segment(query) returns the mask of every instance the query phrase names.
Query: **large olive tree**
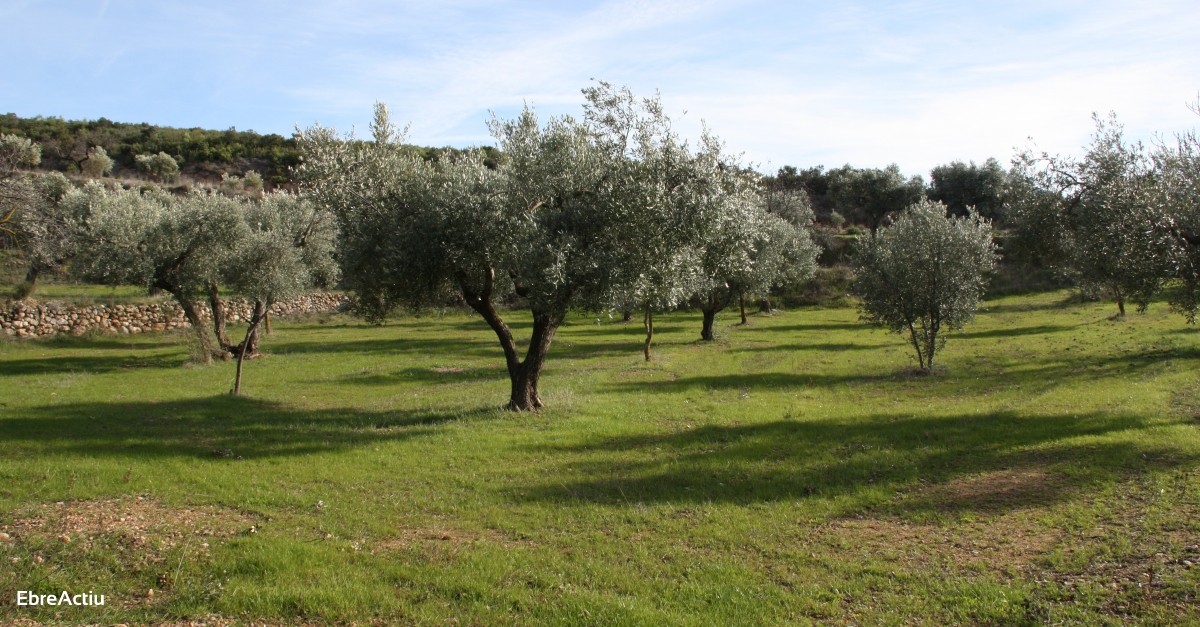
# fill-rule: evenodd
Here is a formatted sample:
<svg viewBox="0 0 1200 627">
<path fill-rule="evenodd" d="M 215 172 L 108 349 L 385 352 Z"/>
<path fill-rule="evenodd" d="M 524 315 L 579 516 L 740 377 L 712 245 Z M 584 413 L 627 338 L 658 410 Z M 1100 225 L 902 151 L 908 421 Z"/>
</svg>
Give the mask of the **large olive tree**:
<svg viewBox="0 0 1200 627">
<path fill-rule="evenodd" d="M 687 203 L 667 202 L 674 190 L 695 186 L 690 176 L 702 177 L 712 170 L 680 168 L 671 159 L 685 157 L 665 127 L 655 121 L 657 100 L 631 101 L 624 92 L 602 83 L 584 92 L 588 103 L 581 121 L 565 115 L 542 122 L 530 108 L 514 119 L 492 119 L 490 127 L 502 153 L 498 164 L 481 152 L 464 151 L 430 162 L 401 144 L 383 108 L 376 108 L 375 141 L 344 140 L 328 129 L 315 127 L 299 133 L 304 162 L 299 172 L 304 192 L 338 217 L 341 267 L 347 284 L 355 291 L 361 312 L 376 319 L 398 306 L 427 304 L 453 290 L 488 324 L 501 343 L 511 384 L 508 408 L 529 411 L 543 406 L 538 383 L 554 335 L 571 308 L 602 309 L 635 291 L 636 277 L 657 271 L 641 264 L 645 252 L 632 235 L 642 229 L 675 225 L 668 211 L 695 209 Z M 512 294 L 528 305 L 534 324 L 523 355 L 496 303 Z"/>
<path fill-rule="evenodd" d="M 949 217 L 945 206 L 937 202 L 921 201 L 899 216 L 892 226 L 883 228 L 876 237 L 864 242 L 858 254 L 855 291 L 861 298 L 860 313 L 863 320 L 909 336 L 921 369 L 932 373 L 937 352 L 946 341 L 942 331 L 959 329 L 972 319 L 985 287 L 985 274 L 993 268 L 996 256 L 989 222 L 973 213 L 965 217 Z"/>
<path fill-rule="evenodd" d="M 1052 253 L 1048 257 L 1073 276 L 1085 289 L 1112 296 L 1122 317 L 1129 301 L 1144 309 L 1171 272 L 1172 227 L 1157 200 L 1157 174 L 1151 159 L 1141 144 L 1125 142 L 1121 126 L 1114 120 L 1097 117 L 1093 140 L 1083 157 L 1025 153 L 1018 156 L 1012 175 L 1014 185 L 1026 189 L 1016 200 L 1022 204 L 1012 208 L 1010 220 L 1019 239 L 1035 243 L 1024 247 Z"/>
</svg>

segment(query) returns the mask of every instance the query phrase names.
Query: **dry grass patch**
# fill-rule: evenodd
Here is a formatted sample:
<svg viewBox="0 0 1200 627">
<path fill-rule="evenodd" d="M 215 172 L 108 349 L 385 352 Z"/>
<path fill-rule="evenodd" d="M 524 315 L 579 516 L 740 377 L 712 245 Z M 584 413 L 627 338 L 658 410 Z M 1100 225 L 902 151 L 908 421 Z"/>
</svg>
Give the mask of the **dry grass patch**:
<svg viewBox="0 0 1200 627">
<path fill-rule="evenodd" d="M 18 514 L 10 524 L 0 525 L 0 529 L 19 543 L 23 538 L 54 537 L 65 544 L 78 543 L 86 547 L 98 536 L 111 536 L 120 539 L 131 548 L 171 549 L 191 537 L 226 537 L 253 530 L 256 520 L 253 516 L 232 509 L 209 506 L 191 507 L 166 506 L 148 497 L 138 496 L 104 500 L 60 502 L 40 505 Z"/>
<path fill-rule="evenodd" d="M 16 512 L 9 521 L 0 525 L 0 549 L 10 569 L 9 577 L 0 578 L 0 604 L 13 603 L 19 581 L 51 583 L 58 574 L 75 571 L 81 564 L 90 564 L 92 568 L 105 568 L 111 573 L 121 572 L 139 579 L 144 584 L 140 590 L 109 591 L 109 604 L 117 603 L 126 607 L 159 605 L 176 585 L 184 567 L 208 561 L 212 547 L 236 535 L 254 533 L 259 522 L 255 516 L 237 510 L 212 506 L 169 506 L 147 496 L 128 496 L 112 499 L 42 503 Z M 100 571 L 76 574 L 81 578 L 96 581 Z"/>
<path fill-rule="evenodd" d="M 859 518 L 834 520 L 818 529 L 816 536 L 819 542 L 829 545 L 848 558 L 859 557 L 890 562 L 904 570 L 935 570 L 950 573 L 987 573 L 1009 579 L 1021 576 L 1038 560 L 1054 547 L 1064 534 L 1058 530 L 1045 528 L 1025 513 L 1012 513 L 980 521 L 949 526 L 887 518 Z"/>
</svg>

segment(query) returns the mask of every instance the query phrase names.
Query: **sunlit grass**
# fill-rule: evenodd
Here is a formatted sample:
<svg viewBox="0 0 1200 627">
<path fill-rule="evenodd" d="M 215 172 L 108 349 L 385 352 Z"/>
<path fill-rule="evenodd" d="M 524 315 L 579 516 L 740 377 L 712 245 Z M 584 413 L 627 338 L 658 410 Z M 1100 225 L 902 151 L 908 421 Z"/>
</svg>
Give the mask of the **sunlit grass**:
<svg viewBox="0 0 1200 627">
<path fill-rule="evenodd" d="M 12 538 L 0 545 L 8 572 L 0 576 L 0 617 L 105 623 L 217 615 L 242 620 L 611 624 L 1195 622 L 1199 575 L 1200 502 L 1200 338 L 1161 305 L 1119 321 L 1109 303 L 1074 304 L 1056 293 L 994 300 L 974 324 L 948 341 L 935 376 L 918 376 L 903 338 L 861 326 L 853 309 L 797 310 L 736 324 L 733 313 L 718 319 L 718 341 L 701 343 L 699 315 L 674 313 L 657 324 L 655 362 L 642 361 L 640 326 L 576 315 L 558 334 L 541 385 L 548 409 L 535 415 L 501 411 L 509 390 L 499 346 L 483 323 L 465 314 L 400 319 L 378 328 L 343 318 L 277 324 L 262 346 L 271 356 L 247 364 L 242 398 L 228 397 L 234 364 L 189 365 L 182 335 L 101 337 L 0 343 L 0 524 Z M 17 589 L 92 591 L 111 595 L 105 608 L 17 608 Z M 529 320 L 513 312 L 513 323 L 527 333 Z"/>
</svg>

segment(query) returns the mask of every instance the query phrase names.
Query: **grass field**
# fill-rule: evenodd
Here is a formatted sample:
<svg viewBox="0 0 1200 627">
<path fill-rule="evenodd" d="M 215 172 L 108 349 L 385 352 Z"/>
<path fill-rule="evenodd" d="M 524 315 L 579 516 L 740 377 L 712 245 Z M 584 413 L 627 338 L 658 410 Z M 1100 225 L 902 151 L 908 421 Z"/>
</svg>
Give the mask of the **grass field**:
<svg viewBox="0 0 1200 627">
<path fill-rule="evenodd" d="M 378 328 L 345 318 L 276 324 L 262 346 L 271 356 L 247 363 L 242 397 L 228 397 L 234 365 L 189 366 L 184 336 L 108 336 L 0 344 L 0 558 L 0 621 L 139 623 L 170 620 L 305 622 L 661 625 L 952 623 L 1200 624 L 1200 335 L 1160 305 L 1118 321 L 1109 303 L 1071 304 L 1063 292 L 994 300 L 966 332 L 951 336 L 936 376 L 916 376 L 903 338 L 861 326 L 853 309 L 807 309 L 755 317 L 743 327 L 732 313 L 718 319 L 718 341 L 700 343 L 698 313 L 661 317 L 654 363 L 641 361 L 639 326 L 578 316 L 558 333 L 541 386 L 548 408 L 535 415 L 501 412 L 509 392 L 500 349 L 484 323 L 464 314 L 400 319 Z M 17 607 L 17 590 L 105 594 L 104 607 Z M 529 320 L 514 312 L 515 325 L 527 332 Z"/>
</svg>

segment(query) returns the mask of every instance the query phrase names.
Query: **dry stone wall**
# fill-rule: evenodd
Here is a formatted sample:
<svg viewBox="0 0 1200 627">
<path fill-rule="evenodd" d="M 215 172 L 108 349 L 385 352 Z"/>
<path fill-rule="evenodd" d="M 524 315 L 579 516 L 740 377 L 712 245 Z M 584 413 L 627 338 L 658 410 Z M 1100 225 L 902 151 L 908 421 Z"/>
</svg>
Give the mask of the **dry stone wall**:
<svg viewBox="0 0 1200 627">
<path fill-rule="evenodd" d="M 5 336 L 30 338 L 62 334 L 82 335 L 89 332 L 117 334 L 133 334 L 186 328 L 190 326 L 179 306 L 174 302 L 154 304 L 100 305 L 77 307 L 16 302 L 0 313 L 0 328 Z M 270 315 L 281 318 L 343 310 L 349 305 L 349 298 L 343 294 L 324 293 L 304 295 L 275 303 L 270 308 Z M 252 302 L 234 299 L 225 302 L 227 322 L 247 321 L 251 316 Z M 199 307 L 202 317 L 209 320 L 211 313 L 207 305 Z"/>
</svg>

